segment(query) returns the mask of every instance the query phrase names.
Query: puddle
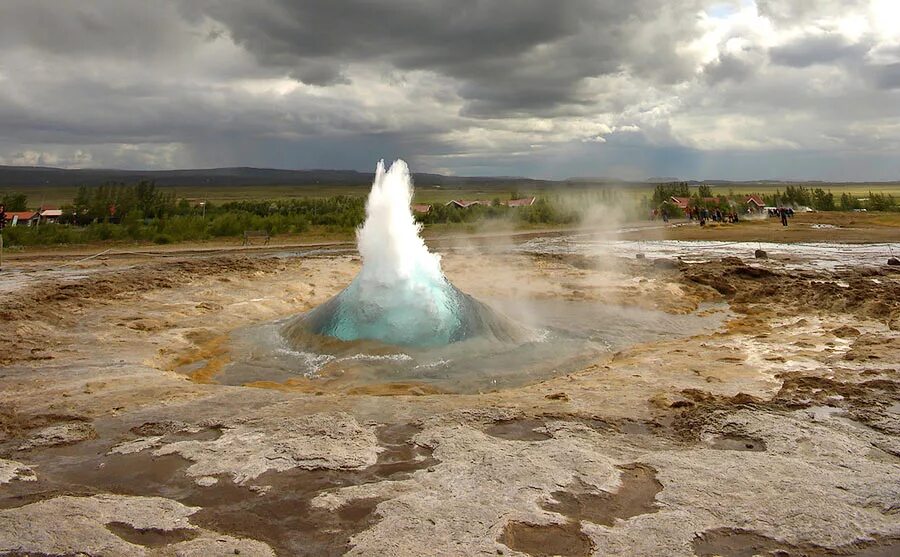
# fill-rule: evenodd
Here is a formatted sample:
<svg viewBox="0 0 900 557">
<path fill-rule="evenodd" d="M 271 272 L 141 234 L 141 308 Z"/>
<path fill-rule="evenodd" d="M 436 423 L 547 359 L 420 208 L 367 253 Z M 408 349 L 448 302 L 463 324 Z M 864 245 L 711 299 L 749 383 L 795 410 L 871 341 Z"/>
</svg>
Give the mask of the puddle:
<svg viewBox="0 0 900 557">
<path fill-rule="evenodd" d="M 495 437 L 508 440 L 525 441 L 543 441 L 551 438 L 551 435 L 547 432 L 544 421 L 534 419 L 521 419 L 517 420 L 507 420 L 495 422 L 484 429 L 484 432 Z"/>
<path fill-rule="evenodd" d="M 617 491 L 611 493 L 598 490 L 594 487 L 583 483 L 579 480 L 568 486 L 566 490 L 554 492 L 552 496 L 555 501 L 546 503 L 541 507 L 546 510 L 559 513 L 575 521 L 586 521 L 612 527 L 617 519 L 625 519 L 658 511 L 655 501 L 656 495 L 664 488 L 656 478 L 656 471 L 651 467 L 640 464 L 627 464 L 619 467 L 621 485 Z"/>
<path fill-rule="evenodd" d="M 689 336 L 718 329 L 727 316 L 725 311 L 709 312 L 709 306 L 694 314 L 674 315 L 659 311 L 587 301 L 553 300 L 506 301 L 494 300 L 489 303 L 496 311 L 528 330 L 523 339 L 510 340 L 476 337 L 438 347 L 397 347 L 366 341 L 347 342 L 308 333 L 300 338 L 287 339 L 283 333 L 288 319 L 238 329 L 231 334 L 228 349 L 230 360 L 213 379 L 222 384 L 314 391 L 372 392 L 382 386 L 379 394 L 478 393 L 524 385 L 577 370 L 617 351 L 636 344 Z M 401 389 L 386 389 L 390 385 L 417 386 L 420 392 L 410 393 Z"/>
<path fill-rule="evenodd" d="M 581 531 L 581 520 L 613 527 L 616 520 L 656 512 L 655 497 L 664 487 L 656 478 L 656 471 L 651 467 L 637 463 L 620 466 L 621 484 L 618 490 L 612 493 L 601 491 L 578 480 L 569 485 L 566 490 L 551 493 L 554 501 L 543 504 L 542 509 L 561 514 L 567 518 L 567 523 L 542 525 L 519 522 L 509 522 L 498 540 L 511 549 L 537 557 L 560 555 L 574 557 L 585 557 L 594 553 L 591 539 Z"/>
<path fill-rule="evenodd" d="M 709 444 L 711 448 L 721 450 L 746 451 L 762 452 L 766 450 L 766 445 L 763 440 L 754 438 L 734 435 L 724 435 L 713 438 Z"/>
<path fill-rule="evenodd" d="M 587 557 L 593 553 L 593 545 L 589 537 L 581 531 L 580 524 L 576 522 L 571 522 L 564 524 L 536 525 L 520 522 L 510 522 L 506 527 L 499 541 L 510 549 L 536 557 Z"/>
<path fill-rule="evenodd" d="M 860 557 L 892 557 L 900 554 L 900 539 L 883 539 L 858 543 L 831 549 L 812 544 L 791 545 L 752 531 L 727 528 L 721 528 L 703 532 L 693 542 L 694 551 L 698 557 L 752 557 L 756 556 L 777 557 L 835 557 L 839 556 Z"/>
<path fill-rule="evenodd" d="M 154 528 L 137 528 L 129 524 L 120 522 L 111 522 L 105 525 L 108 530 L 120 538 L 130 543 L 147 547 L 154 548 L 163 547 L 170 544 L 191 540 L 198 537 L 199 533 L 195 530 L 184 528 L 180 528 L 169 530 L 165 530 Z"/>
</svg>

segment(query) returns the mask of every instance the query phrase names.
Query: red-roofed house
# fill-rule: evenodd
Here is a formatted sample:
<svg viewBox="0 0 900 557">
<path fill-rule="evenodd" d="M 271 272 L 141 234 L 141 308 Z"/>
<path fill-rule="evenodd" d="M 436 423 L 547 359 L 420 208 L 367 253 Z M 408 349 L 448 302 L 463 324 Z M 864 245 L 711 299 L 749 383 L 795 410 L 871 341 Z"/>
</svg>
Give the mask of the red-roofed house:
<svg viewBox="0 0 900 557">
<path fill-rule="evenodd" d="M 492 203 L 486 200 L 452 200 L 444 205 L 448 206 L 453 205 L 459 208 L 463 208 L 464 209 L 474 205 L 481 205 L 490 206 Z"/>
<path fill-rule="evenodd" d="M 765 203 L 760 196 L 753 194 L 746 196 L 745 203 L 749 209 L 755 212 L 762 212 L 765 207 Z"/>
<path fill-rule="evenodd" d="M 508 207 L 518 207 L 529 206 L 533 205 L 536 200 L 536 197 L 530 197 L 528 198 L 512 199 L 505 202 Z"/>
<path fill-rule="evenodd" d="M 430 213 L 432 206 L 429 204 L 414 204 L 410 207 L 414 213 L 425 214 Z"/>
<path fill-rule="evenodd" d="M 689 206 L 690 202 L 690 197 L 677 197 L 673 196 L 670 198 L 670 202 L 677 206 L 682 210 L 687 210 Z"/>
<path fill-rule="evenodd" d="M 38 221 L 39 213 L 32 211 L 8 211 L 5 213 L 6 217 L 6 224 L 10 226 L 22 225 L 29 226 Z"/>
</svg>

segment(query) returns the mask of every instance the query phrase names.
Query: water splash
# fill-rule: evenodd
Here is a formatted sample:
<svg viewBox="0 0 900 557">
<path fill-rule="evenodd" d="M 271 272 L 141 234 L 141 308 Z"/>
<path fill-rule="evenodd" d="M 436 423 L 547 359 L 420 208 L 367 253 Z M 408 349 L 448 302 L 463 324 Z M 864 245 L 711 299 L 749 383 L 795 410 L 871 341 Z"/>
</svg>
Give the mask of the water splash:
<svg viewBox="0 0 900 557">
<path fill-rule="evenodd" d="M 363 261 L 362 270 L 345 290 L 318 308 L 290 323 L 285 332 L 289 339 L 303 340 L 309 332 L 332 337 L 345 341 L 372 340 L 394 345 L 427 347 L 444 345 L 476 336 L 488 336 L 505 340 L 514 337 L 513 328 L 486 306 L 453 286 L 441 271 L 439 254 L 430 253 L 420 234 L 422 226 L 414 220 L 410 207 L 413 192 L 411 176 L 405 162 L 397 159 L 386 172 L 383 161 L 379 162 L 366 207 L 366 220 L 357 233 L 358 248 Z"/>
</svg>

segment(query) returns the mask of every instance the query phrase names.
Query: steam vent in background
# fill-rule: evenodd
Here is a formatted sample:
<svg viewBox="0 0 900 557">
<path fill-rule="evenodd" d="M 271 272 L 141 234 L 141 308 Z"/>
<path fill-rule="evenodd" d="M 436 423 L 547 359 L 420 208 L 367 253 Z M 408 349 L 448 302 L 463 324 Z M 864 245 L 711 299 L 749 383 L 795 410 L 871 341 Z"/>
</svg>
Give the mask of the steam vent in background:
<svg viewBox="0 0 900 557">
<path fill-rule="evenodd" d="M 363 263 L 362 269 L 347 288 L 321 306 L 288 322 L 284 331 L 287 339 L 302 342 L 311 333 L 332 337 L 344 341 L 371 340 L 391 345 L 420 347 L 436 347 L 475 337 L 485 337 L 500 340 L 514 340 L 517 329 L 483 303 L 457 289 L 442 273 L 439 255 L 430 252 L 420 235 L 421 225 L 416 222 L 410 208 L 413 190 L 410 173 L 404 160 L 396 160 L 386 172 L 384 162 L 380 160 L 366 207 L 366 220 L 357 233 L 358 247 Z"/>
</svg>

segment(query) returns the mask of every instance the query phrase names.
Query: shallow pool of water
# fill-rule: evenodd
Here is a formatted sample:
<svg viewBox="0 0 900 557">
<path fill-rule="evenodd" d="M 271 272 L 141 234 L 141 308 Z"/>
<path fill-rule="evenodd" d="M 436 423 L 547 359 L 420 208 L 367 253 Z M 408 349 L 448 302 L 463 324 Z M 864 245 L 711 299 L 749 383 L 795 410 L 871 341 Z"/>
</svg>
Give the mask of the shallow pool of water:
<svg viewBox="0 0 900 557">
<path fill-rule="evenodd" d="M 651 258 L 664 257 L 681 259 L 687 262 L 700 262 L 731 256 L 753 259 L 755 250 L 761 249 L 767 252 L 769 256 L 788 269 L 805 269 L 832 270 L 865 266 L 883 266 L 888 258 L 900 252 L 900 243 L 851 244 L 845 243 L 788 243 L 658 240 L 646 241 L 622 241 L 610 240 L 595 234 L 572 234 L 534 238 L 517 246 L 516 251 L 527 253 L 546 254 L 613 255 L 632 259 L 639 253 Z"/>
<path fill-rule="evenodd" d="M 231 335 L 230 362 L 215 379 L 222 383 L 237 386 L 262 381 L 279 383 L 303 381 L 305 386 L 314 389 L 319 383 L 324 391 L 337 384 L 342 389 L 394 383 L 420 384 L 439 392 L 474 393 L 518 386 L 582 369 L 601 357 L 635 344 L 692 335 L 717 329 L 727 315 L 723 308 L 682 316 L 658 311 L 590 302 L 548 300 L 527 302 L 494 300 L 489 305 L 528 331 L 525 338 L 515 341 L 475 338 L 431 348 L 396 347 L 367 341 L 347 342 L 311 334 L 300 341 L 286 338 L 283 333 L 288 319 L 237 329 Z"/>
</svg>

